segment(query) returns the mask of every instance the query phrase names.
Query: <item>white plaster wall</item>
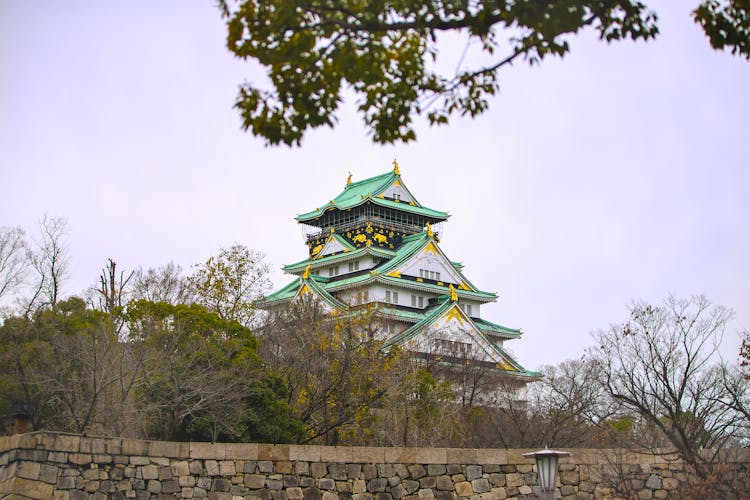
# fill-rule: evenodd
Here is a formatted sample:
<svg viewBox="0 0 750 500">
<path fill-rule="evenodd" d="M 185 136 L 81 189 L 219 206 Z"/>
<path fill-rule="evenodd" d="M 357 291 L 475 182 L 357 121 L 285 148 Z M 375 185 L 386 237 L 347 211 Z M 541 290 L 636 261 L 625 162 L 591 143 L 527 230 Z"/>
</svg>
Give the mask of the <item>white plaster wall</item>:
<svg viewBox="0 0 750 500">
<path fill-rule="evenodd" d="M 391 185 L 390 187 L 386 189 L 383 193 L 384 197 L 389 198 L 395 198 L 395 194 L 400 195 L 400 201 L 408 203 L 415 200 L 410 196 L 409 196 L 408 192 L 400 186 Z"/>
</svg>

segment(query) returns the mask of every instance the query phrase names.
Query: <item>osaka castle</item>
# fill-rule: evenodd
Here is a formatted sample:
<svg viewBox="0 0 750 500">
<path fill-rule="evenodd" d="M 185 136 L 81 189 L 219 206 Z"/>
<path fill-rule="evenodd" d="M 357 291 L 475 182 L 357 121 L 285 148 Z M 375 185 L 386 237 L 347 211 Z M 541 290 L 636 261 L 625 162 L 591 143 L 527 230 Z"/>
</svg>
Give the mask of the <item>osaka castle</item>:
<svg viewBox="0 0 750 500">
<path fill-rule="evenodd" d="M 480 290 L 466 277 L 462 264 L 450 259 L 440 247 L 440 230 L 449 213 L 423 206 L 405 185 L 396 161 L 392 170 L 381 175 L 354 182 L 350 173 L 343 191 L 317 208 L 297 216 L 296 220 L 303 226 L 308 252 L 304 260 L 283 266 L 283 271 L 297 276 L 291 283 L 269 295 L 258 305 L 267 311 L 282 308 L 304 295 L 311 294 L 330 310 L 345 311 L 365 305 L 375 306 L 379 338 L 385 351 L 396 345 L 418 357 L 439 356 L 448 363 L 465 363 L 467 359 L 491 368 L 493 372 L 515 379 L 520 385 L 540 378 L 539 374 L 526 369 L 504 349 L 504 342 L 520 338 L 522 331 L 491 322 L 482 316 L 483 305 L 498 300 L 495 293 Z"/>
</svg>

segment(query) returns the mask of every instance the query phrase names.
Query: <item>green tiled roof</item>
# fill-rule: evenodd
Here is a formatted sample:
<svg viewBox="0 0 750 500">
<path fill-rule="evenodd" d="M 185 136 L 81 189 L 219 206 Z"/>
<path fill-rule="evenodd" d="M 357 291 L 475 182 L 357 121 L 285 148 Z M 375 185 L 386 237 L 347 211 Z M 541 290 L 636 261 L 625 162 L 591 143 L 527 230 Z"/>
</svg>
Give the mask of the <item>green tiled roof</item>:
<svg viewBox="0 0 750 500">
<path fill-rule="evenodd" d="M 506 337 L 519 337 L 522 333 L 520 329 L 515 329 L 496 324 L 481 318 L 472 318 L 478 327 L 486 333 L 489 333 Z"/>
<path fill-rule="evenodd" d="M 306 259 L 290 264 L 283 266 L 283 270 L 287 272 L 294 273 L 303 271 L 310 264 L 315 268 L 339 261 L 358 257 L 369 254 L 385 258 L 391 258 L 395 256 L 397 252 L 390 250 L 373 246 L 371 247 L 362 247 L 356 250 L 349 252 L 344 252 L 331 255 L 317 259 Z"/>
<path fill-rule="evenodd" d="M 444 220 L 449 217 L 448 213 L 424 207 L 414 199 L 415 206 L 405 202 L 398 202 L 378 197 L 383 191 L 393 184 L 396 180 L 400 180 L 400 176 L 391 171 L 387 173 L 352 183 L 346 186 L 343 191 L 327 203 L 312 211 L 298 215 L 296 219 L 301 222 L 310 221 L 322 216 L 326 210 L 336 208 L 340 210 L 350 209 L 365 203 L 369 201 L 380 206 L 391 208 L 438 220 Z M 403 183 L 402 187 L 408 191 Z"/>
</svg>

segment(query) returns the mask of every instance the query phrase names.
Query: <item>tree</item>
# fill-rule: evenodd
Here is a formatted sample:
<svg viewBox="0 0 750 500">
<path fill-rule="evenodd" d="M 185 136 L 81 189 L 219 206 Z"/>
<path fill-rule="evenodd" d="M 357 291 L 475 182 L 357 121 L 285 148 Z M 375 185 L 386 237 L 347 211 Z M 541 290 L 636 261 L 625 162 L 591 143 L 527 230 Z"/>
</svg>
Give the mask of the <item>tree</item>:
<svg viewBox="0 0 750 500">
<path fill-rule="evenodd" d="M 750 0 L 704 0 L 693 12 L 694 19 L 703 29 L 712 47 L 717 50 L 723 50 L 727 48 L 734 54 L 750 59 Z"/>
<path fill-rule="evenodd" d="M 689 299 L 670 298 L 660 307 L 641 302 L 631 305 L 629 320 L 595 335 L 597 346 L 588 352 L 601 367 L 601 381 L 607 392 L 613 399 L 642 420 L 642 425 L 652 427 L 695 471 L 701 480 L 708 480 L 714 472 L 714 460 L 718 451 L 736 435 L 743 417 L 731 407 L 731 399 L 723 383 L 722 368 L 714 361 L 717 347 L 732 312 L 724 307 L 713 305 L 705 297 L 700 296 Z M 708 457 L 701 453 L 705 449 L 714 450 L 714 456 Z"/>
<path fill-rule="evenodd" d="M 70 228 L 67 222 L 64 218 L 45 215 L 39 224 L 41 232 L 39 239 L 35 240 L 36 248 L 30 252 L 30 265 L 36 272 L 37 278 L 31 292 L 31 296 L 26 300 L 25 315 L 28 316 L 36 310 L 45 307 L 55 307 L 61 296 L 61 287 L 69 272 L 68 239 Z M 44 301 L 39 303 L 39 299 Z"/>
<path fill-rule="evenodd" d="M 374 416 L 372 410 L 382 405 L 387 391 L 387 381 L 394 358 L 379 354 L 380 342 L 373 340 L 377 326 L 370 310 L 334 313 L 329 311 L 311 294 L 302 296 L 286 309 L 273 312 L 262 329 L 260 352 L 268 367 L 276 372 L 286 384 L 288 402 L 305 426 L 305 433 L 300 442 L 321 442 L 327 445 L 365 441 L 372 430 Z"/>
<path fill-rule="evenodd" d="M 240 110 L 244 128 L 265 139 L 268 144 L 299 144 L 306 129 L 335 124 L 335 114 L 346 84 L 359 96 L 358 108 L 377 143 L 415 140 L 412 117 L 426 113 L 431 124 L 445 124 L 453 113 L 475 116 L 487 110 L 488 98 L 498 90 L 498 71 L 520 58 L 535 63 L 550 55 L 564 56 L 570 49 L 566 37 L 587 28 L 595 29 L 603 40 L 651 38 L 657 34 L 656 17 L 642 2 L 627 0 L 606 0 L 595 2 L 572 0 L 562 2 L 421 0 L 386 2 L 354 2 L 342 0 L 320 0 L 290 4 L 284 1 L 240 0 L 235 7 L 229 0 L 221 0 L 219 4 L 228 26 L 227 48 L 240 58 L 254 58 L 266 68 L 274 89 L 266 92 L 250 84 L 242 85 L 235 106 Z M 444 33 L 455 32 L 466 39 L 466 50 L 471 46 L 478 46 L 483 54 L 476 61 L 462 58 L 455 73 L 442 73 L 435 63 Z"/>
<path fill-rule="evenodd" d="M 27 245 L 24 236 L 24 231 L 20 228 L 0 227 L 0 298 L 13 293 L 23 284 L 25 275 L 29 264 Z"/>
<path fill-rule="evenodd" d="M 130 394 L 138 369 L 138 364 L 127 347 L 120 343 L 109 314 L 86 308 L 83 299 L 72 297 L 38 313 L 32 319 L 21 316 L 9 318 L 0 329 L 0 396 L 6 403 L 21 403 L 30 410 L 35 428 L 49 428 L 69 432 L 124 433 L 129 424 L 126 420 Z"/>
<path fill-rule="evenodd" d="M 257 340 L 249 330 L 234 320 L 226 320 L 196 304 L 178 305 L 138 301 L 130 303 L 126 313 L 131 343 L 143 343 L 145 352 L 143 376 L 138 388 L 139 404 L 146 415 L 146 429 L 149 436 L 169 440 L 239 440 L 245 431 L 245 399 L 247 389 L 260 378 L 260 359 L 257 353 Z"/>
<path fill-rule="evenodd" d="M 204 264 L 196 266 L 196 272 L 187 279 L 195 294 L 194 300 L 210 311 L 216 313 L 224 320 L 234 320 L 246 326 L 252 326 L 255 318 L 255 309 L 254 302 L 262 297 L 264 292 L 271 286 L 268 277 L 268 267 L 261 252 L 249 249 L 242 245 L 236 244 L 228 248 L 222 248 L 217 256 L 210 257 Z"/>
<path fill-rule="evenodd" d="M 242 59 L 253 59 L 266 68 L 272 90 L 248 83 L 242 84 L 235 105 L 242 117 L 243 127 L 270 144 L 299 145 L 306 131 L 322 126 L 333 127 L 344 90 L 348 88 L 357 95 L 357 107 L 377 143 L 415 140 L 413 117 L 425 115 L 430 124 L 447 124 L 452 114 L 475 116 L 487 110 L 489 98 L 499 90 L 499 71 L 520 59 L 534 65 L 549 56 L 565 56 L 570 50 L 567 38 L 583 30 L 592 29 L 606 42 L 628 38 L 649 40 L 658 34 L 657 17 L 643 2 L 635 0 L 604 0 L 593 2 L 578 0 L 553 1 L 511 0 L 491 1 L 421 0 L 377 2 L 356 2 L 345 0 L 318 0 L 290 3 L 283 0 L 219 0 L 219 5 L 227 24 L 227 49 Z M 717 50 L 728 46 L 733 52 L 750 58 L 750 8 L 747 0 L 704 0 L 693 14 Z M 466 41 L 460 60 L 448 62 L 454 72 L 442 71 L 447 65 L 438 57 L 444 44 L 453 42 L 457 37 Z"/>
<path fill-rule="evenodd" d="M 135 272 L 132 293 L 133 300 L 145 300 L 151 302 L 164 302 L 172 305 L 192 303 L 194 294 L 187 279 L 184 277 L 180 266 L 171 262 L 157 268 L 139 269 Z"/>
</svg>

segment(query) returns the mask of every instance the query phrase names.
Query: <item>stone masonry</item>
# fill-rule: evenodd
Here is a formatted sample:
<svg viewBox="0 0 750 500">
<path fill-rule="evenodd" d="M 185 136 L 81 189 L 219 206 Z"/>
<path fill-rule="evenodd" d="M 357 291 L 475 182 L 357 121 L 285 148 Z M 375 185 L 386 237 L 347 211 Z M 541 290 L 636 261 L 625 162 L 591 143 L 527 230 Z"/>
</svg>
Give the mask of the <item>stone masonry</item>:
<svg viewBox="0 0 750 500">
<path fill-rule="evenodd" d="M 521 455 L 531 450 L 424 448 L 330 447 L 318 446 L 164 442 L 114 438 L 95 438 L 61 433 L 37 432 L 0 438 L 0 498 L 24 498 L 70 500 L 207 498 L 213 500 L 263 499 L 268 500 L 414 500 L 467 498 L 478 500 L 536 497 L 537 479 L 535 464 Z M 639 498 L 677 498 L 676 490 L 687 475 L 683 463 L 670 455 L 618 454 L 611 451 L 575 449 L 571 457 L 561 460 L 556 497 L 581 499 L 617 497 L 624 494 L 616 488 L 617 479 L 627 475 L 628 496 Z M 750 450 L 731 450 L 726 459 L 740 476 L 749 477 Z"/>
</svg>

